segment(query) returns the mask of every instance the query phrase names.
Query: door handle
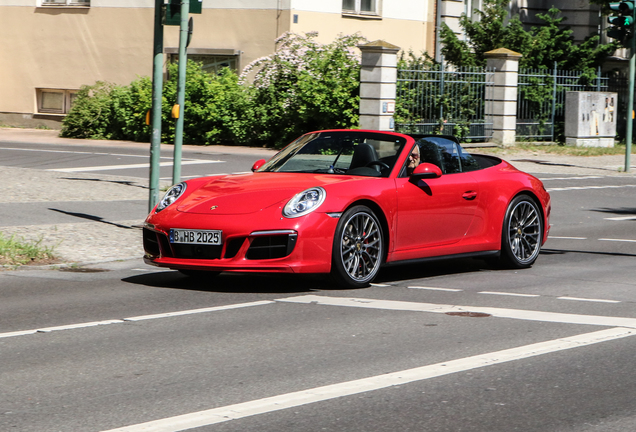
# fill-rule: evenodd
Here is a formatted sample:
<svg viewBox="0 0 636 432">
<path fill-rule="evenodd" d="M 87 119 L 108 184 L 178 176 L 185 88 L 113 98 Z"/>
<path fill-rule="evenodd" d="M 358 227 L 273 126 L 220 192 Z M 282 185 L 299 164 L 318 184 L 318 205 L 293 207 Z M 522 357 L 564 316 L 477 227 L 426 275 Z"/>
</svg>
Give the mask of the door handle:
<svg viewBox="0 0 636 432">
<path fill-rule="evenodd" d="M 469 201 L 474 200 L 477 196 L 477 192 L 473 191 L 466 191 L 462 196 L 464 199 Z"/>
</svg>

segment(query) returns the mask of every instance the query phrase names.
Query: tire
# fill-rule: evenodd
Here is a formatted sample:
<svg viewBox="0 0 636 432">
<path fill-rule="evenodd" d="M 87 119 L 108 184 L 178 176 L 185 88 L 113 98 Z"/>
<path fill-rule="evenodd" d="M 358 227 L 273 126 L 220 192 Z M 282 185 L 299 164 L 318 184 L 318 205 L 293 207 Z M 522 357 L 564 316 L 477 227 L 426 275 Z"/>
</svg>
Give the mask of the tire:
<svg viewBox="0 0 636 432">
<path fill-rule="evenodd" d="M 199 280 L 212 279 L 219 275 L 222 272 L 214 271 L 196 270 L 192 270 L 180 269 L 179 272 L 188 277 Z"/>
<path fill-rule="evenodd" d="M 521 195 L 514 198 L 508 207 L 504 220 L 502 232 L 502 239 L 501 262 L 504 266 L 515 268 L 526 268 L 531 267 L 536 260 L 539 254 L 543 237 L 543 223 L 541 209 L 532 198 L 526 195 Z"/>
<path fill-rule="evenodd" d="M 383 259 L 384 237 L 381 226 L 378 219 L 372 210 L 365 206 L 355 206 L 346 211 L 340 218 L 334 237 L 332 253 L 332 265 L 331 276 L 338 285 L 347 288 L 359 288 L 368 286 L 376 277 Z"/>
</svg>

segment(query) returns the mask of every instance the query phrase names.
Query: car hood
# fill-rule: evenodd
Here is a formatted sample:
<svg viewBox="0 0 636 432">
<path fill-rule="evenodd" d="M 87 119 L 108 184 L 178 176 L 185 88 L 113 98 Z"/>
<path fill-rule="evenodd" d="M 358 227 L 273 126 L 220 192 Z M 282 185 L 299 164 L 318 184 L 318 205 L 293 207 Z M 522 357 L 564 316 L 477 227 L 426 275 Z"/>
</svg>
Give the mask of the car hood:
<svg viewBox="0 0 636 432">
<path fill-rule="evenodd" d="M 203 183 L 180 201 L 176 210 L 187 213 L 225 215 L 254 213 L 276 204 L 283 205 L 297 193 L 309 188 L 313 187 L 354 180 L 359 177 L 319 174 L 269 173 L 248 173 L 250 174 L 231 175 L 211 178 L 208 182 Z"/>
</svg>

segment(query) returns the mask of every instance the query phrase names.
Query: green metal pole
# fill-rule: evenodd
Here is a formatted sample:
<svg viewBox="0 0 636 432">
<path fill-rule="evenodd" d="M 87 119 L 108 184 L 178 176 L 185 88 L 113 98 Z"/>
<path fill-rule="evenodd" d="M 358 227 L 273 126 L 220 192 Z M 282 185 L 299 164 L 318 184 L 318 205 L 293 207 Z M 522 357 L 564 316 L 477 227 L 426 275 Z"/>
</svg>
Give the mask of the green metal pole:
<svg viewBox="0 0 636 432">
<path fill-rule="evenodd" d="M 635 58 L 636 44 L 636 35 L 632 35 L 630 51 L 629 74 L 629 87 L 628 94 L 629 92 L 628 104 L 627 117 L 626 140 L 625 167 L 624 172 L 630 172 L 631 164 L 630 160 L 631 156 L 631 150 L 634 119 L 632 117 L 634 106 L 634 84 L 636 64 Z"/>
<path fill-rule="evenodd" d="M 149 213 L 159 200 L 159 169 L 161 138 L 161 112 L 162 98 L 163 76 L 163 35 L 162 14 L 163 0 L 155 0 L 154 32 L 153 51 L 153 78 L 152 99 L 151 120 L 152 130 L 150 146 L 149 203 Z"/>
<path fill-rule="evenodd" d="M 180 14 L 179 60 L 178 67 L 177 102 L 179 108 L 179 115 L 176 120 L 173 163 L 173 174 L 172 181 L 174 185 L 180 182 L 181 172 L 181 160 L 183 136 L 183 128 L 185 111 L 184 107 L 185 97 L 186 71 L 187 61 L 188 18 L 189 14 L 189 0 L 182 0 Z"/>
</svg>

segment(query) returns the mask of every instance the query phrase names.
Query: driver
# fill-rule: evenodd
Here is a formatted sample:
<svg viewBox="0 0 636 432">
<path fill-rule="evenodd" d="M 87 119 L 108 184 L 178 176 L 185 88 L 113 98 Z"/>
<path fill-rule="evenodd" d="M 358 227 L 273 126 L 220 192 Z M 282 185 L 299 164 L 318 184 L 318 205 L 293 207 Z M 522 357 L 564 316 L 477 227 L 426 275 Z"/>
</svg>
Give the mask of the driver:
<svg viewBox="0 0 636 432">
<path fill-rule="evenodd" d="M 420 164 L 420 150 L 418 145 L 415 145 L 411 151 L 411 152 L 408 157 L 406 172 L 407 170 L 407 175 L 410 176 L 415 168 Z"/>
</svg>

